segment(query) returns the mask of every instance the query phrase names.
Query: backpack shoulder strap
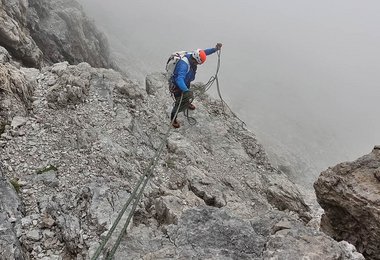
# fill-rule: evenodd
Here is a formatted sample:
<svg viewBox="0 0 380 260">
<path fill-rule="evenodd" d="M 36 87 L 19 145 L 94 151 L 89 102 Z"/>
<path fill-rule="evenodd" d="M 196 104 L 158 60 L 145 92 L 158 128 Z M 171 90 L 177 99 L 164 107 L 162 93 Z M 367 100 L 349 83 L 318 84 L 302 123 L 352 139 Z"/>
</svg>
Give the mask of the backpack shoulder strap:
<svg viewBox="0 0 380 260">
<path fill-rule="evenodd" d="M 180 59 L 182 60 L 188 65 L 187 74 L 189 72 L 190 68 L 190 63 L 187 57 L 185 56 Z"/>
</svg>

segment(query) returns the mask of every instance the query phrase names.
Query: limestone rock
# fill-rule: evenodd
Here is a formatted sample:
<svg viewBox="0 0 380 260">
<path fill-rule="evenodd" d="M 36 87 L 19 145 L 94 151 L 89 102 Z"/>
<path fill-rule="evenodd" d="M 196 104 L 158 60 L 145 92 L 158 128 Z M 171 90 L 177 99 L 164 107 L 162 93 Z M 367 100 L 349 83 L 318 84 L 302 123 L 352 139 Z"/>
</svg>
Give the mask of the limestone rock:
<svg viewBox="0 0 380 260">
<path fill-rule="evenodd" d="M 27 238 L 32 240 L 34 241 L 38 241 L 42 238 L 41 234 L 39 230 L 32 230 L 28 232 L 27 232 L 26 236 Z"/>
<path fill-rule="evenodd" d="M 269 238 L 266 244 L 263 254 L 263 259 L 292 259 L 296 260 L 307 259 L 321 259 L 338 260 L 343 259 L 347 260 L 349 259 L 364 260 L 363 256 L 355 251 L 356 250 L 351 251 L 337 243 L 323 233 L 307 228 L 300 223 L 293 220 L 282 220 L 273 227 L 273 233 Z"/>
<path fill-rule="evenodd" d="M 57 225 L 61 231 L 60 232 L 60 233 L 62 240 L 65 244 L 68 251 L 73 254 L 77 254 L 81 249 L 81 245 L 80 241 L 81 237 L 80 230 L 81 230 L 79 218 L 77 216 L 69 215 L 65 215 L 58 216 L 57 221 Z"/>
<path fill-rule="evenodd" d="M 160 90 L 164 89 L 168 87 L 166 78 L 164 73 L 152 73 L 146 77 L 145 83 L 146 91 L 149 95 L 154 95 Z"/>
<path fill-rule="evenodd" d="M 29 2 L 28 15 L 28 27 L 34 40 L 43 52 L 46 60 L 52 63 L 67 61 L 71 64 L 77 64 L 85 61 L 95 67 L 110 67 L 109 49 L 107 40 L 103 34 L 99 32 L 93 23 L 87 18 L 78 2 L 71 0 L 68 1 L 64 0 L 35 0 Z"/>
<path fill-rule="evenodd" d="M 72 64 L 77 64 L 81 62 L 87 62 L 96 67 L 109 67 L 114 66 L 110 60 L 108 43 L 105 37 L 85 15 L 80 5 L 74 0 L 67 1 L 59 0 L 50 1 L 44 0 L 33 1 L 19 0 L 2 0 L 0 3 L 0 45 L 6 48 L 15 59 L 21 60 L 24 65 L 32 67 L 41 67 L 46 61 L 50 63 L 68 61 Z"/>
<path fill-rule="evenodd" d="M 296 186 L 287 179 L 283 173 L 268 173 L 265 177 L 266 181 L 268 181 L 268 186 L 267 193 L 268 199 L 270 203 L 279 209 L 282 210 L 288 209 L 296 212 L 307 222 L 311 220 L 310 209 L 308 205 L 304 201 Z"/>
<path fill-rule="evenodd" d="M 193 167 L 187 167 L 187 174 L 189 182 L 189 188 L 196 196 L 200 198 L 204 201 L 206 205 L 217 207 L 219 208 L 224 206 L 227 204 L 226 199 L 223 193 L 224 189 L 222 185 L 217 184 L 214 180 L 206 176 L 202 171 L 198 170 Z"/>
<path fill-rule="evenodd" d="M 340 249 L 341 248 L 344 255 L 342 258 L 344 259 L 351 260 L 365 260 L 364 256 L 358 252 L 354 246 L 346 241 L 343 241 L 339 242 Z"/>
<path fill-rule="evenodd" d="M 353 162 L 341 163 L 321 173 L 314 185 L 318 201 L 326 212 L 322 218 L 321 229 L 328 234 L 339 241 L 345 240 L 351 243 L 368 259 L 380 259 L 380 217 L 379 213 L 380 205 L 380 182 L 375 178 L 376 173 L 380 168 L 380 149 L 374 149 L 371 153 L 360 158 Z"/>
<path fill-rule="evenodd" d="M 19 127 L 23 125 L 27 122 L 27 118 L 22 117 L 18 116 L 14 117 L 11 123 L 11 127 L 14 128 L 14 129 Z"/>
<path fill-rule="evenodd" d="M 41 222 L 41 227 L 44 228 L 50 228 L 48 229 L 53 228 L 51 227 L 55 224 L 55 220 L 48 214 L 46 214 L 42 217 Z"/>
<path fill-rule="evenodd" d="M 42 59 L 42 53 L 30 35 L 28 30 L 26 29 L 27 25 L 27 19 L 28 1 L 22 0 L 2 0 L 0 3 L 0 45 L 6 48 L 14 57 L 23 61 L 25 65 L 29 66 L 38 67 L 40 66 Z"/>
<path fill-rule="evenodd" d="M 10 55 L 6 49 L 4 47 L 0 46 L 0 63 L 4 64 L 5 63 L 10 61 L 11 60 L 11 56 Z"/>
<path fill-rule="evenodd" d="M 185 212 L 178 225 L 169 227 L 168 234 L 171 239 L 177 248 L 177 259 L 182 257 L 189 259 L 193 258 L 204 259 L 241 259 L 258 258 L 265 243 L 265 238 L 253 229 L 249 222 L 230 216 L 227 212 L 210 208 L 201 208 L 197 209 L 192 209 Z"/>
<path fill-rule="evenodd" d="M 81 66 L 70 66 L 65 62 L 63 63 L 59 63 L 54 65 L 51 69 L 53 73 L 52 77 L 58 77 L 57 83 L 53 86 L 49 88 L 47 95 L 48 102 L 64 107 L 71 104 L 74 105 L 79 103 L 84 102 L 88 95 L 89 91 L 90 80 L 91 74 L 91 69 L 88 64 L 83 63 Z"/>
<path fill-rule="evenodd" d="M 34 89 L 36 86 L 36 81 L 30 80 L 24 71 L 18 69 L 14 66 L 9 63 L 1 64 L 0 62 L 0 126 L 7 124 L 11 121 L 13 117 L 18 116 L 25 116 L 27 112 L 31 105 L 31 99 Z"/>
<path fill-rule="evenodd" d="M 182 212 L 180 211 L 181 207 L 179 205 L 182 201 L 181 199 L 175 196 L 167 195 L 169 196 L 163 196 L 156 200 L 155 204 L 155 208 L 157 216 L 159 223 L 166 224 L 177 224 L 180 216 Z"/>
<path fill-rule="evenodd" d="M 198 124 L 193 126 L 184 124 L 183 128 L 171 131 L 167 140 L 163 140 L 168 128 L 165 107 L 170 106 L 171 101 L 159 76 L 155 79 L 162 87 L 156 88 L 156 95 L 147 95 L 137 86 L 119 73 L 108 69 L 96 69 L 85 63 L 74 65 L 64 62 L 35 71 L 24 72 L 37 82 L 31 94 L 33 102 L 27 122 L 17 127 L 26 134 L 11 137 L 1 151 L 0 158 L 4 162 L 5 176 L 18 175 L 21 185 L 20 189 L 25 207 L 25 216 L 20 227 L 15 232 L 31 257 L 42 259 L 47 256 L 86 258 L 91 257 L 100 241 L 107 233 L 141 176 L 161 145 L 164 145 L 161 156 L 157 160 L 157 164 L 127 233 L 115 257 L 124 259 L 127 254 L 129 259 L 204 258 L 217 259 L 252 258 L 263 259 L 261 255 L 270 236 L 291 234 L 295 245 L 303 245 L 297 234 L 308 234 L 311 240 L 320 239 L 324 242 L 313 248 L 315 255 L 317 250 L 336 251 L 336 255 L 342 255 L 342 249 L 337 242 L 310 231 L 302 231 L 303 225 L 298 219 L 306 217 L 309 210 L 295 186 L 280 172 L 270 165 L 264 151 L 251 132 L 238 126 L 233 116 L 209 111 L 221 111 L 221 106 L 207 96 L 198 101 L 194 116 L 198 119 Z M 268 255 L 281 255 L 284 246 L 282 240 L 273 244 Z M 300 247 L 299 254 L 306 254 L 306 247 Z M 110 240 L 115 241 L 120 225 Z M 7 126 L 4 134 L 11 134 L 11 127 Z M 49 165 L 53 165 L 49 171 L 40 171 Z M 126 213 L 120 222 L 128 218 Z"/>
<path fill-rule="evenodd" d="M 2 176 L 3 173 L 0 164 L 0 258 L 13 260 L 14 259 L 24 259 L 25 255 L 16 235 L 16 231 L 15 226 L 20 226 L 21 212 L 21 204 L 19 199 L 14 189 L 5 177 Z"/>
</svg>

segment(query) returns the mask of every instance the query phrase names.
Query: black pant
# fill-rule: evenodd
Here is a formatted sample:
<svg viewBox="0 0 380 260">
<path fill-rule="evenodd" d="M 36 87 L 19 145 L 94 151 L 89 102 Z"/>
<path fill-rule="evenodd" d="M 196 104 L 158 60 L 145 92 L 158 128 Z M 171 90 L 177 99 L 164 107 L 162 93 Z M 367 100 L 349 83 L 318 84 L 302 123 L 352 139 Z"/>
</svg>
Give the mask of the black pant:
<svg viewBox="0 0 380 260">
<path fill-rule="evenodd" d="M 175 95 L 175 104 L 172 110 L 171 115 L 171 120 L 173 120 L 178 109 L 178 112 L 178 113 L 183 111 L 188 108 L 188 107 L 192 102 L 194 98 L 193 96 L 193 92 L 192 91 L 188 91 L 188 92 L 177 94 L 179 95 Z M 181 102 L 181 98 L 182 96 L 182 100 Z M 179 107 L 179 111 L 178 108 L 178 106 Z"/>
</svg>

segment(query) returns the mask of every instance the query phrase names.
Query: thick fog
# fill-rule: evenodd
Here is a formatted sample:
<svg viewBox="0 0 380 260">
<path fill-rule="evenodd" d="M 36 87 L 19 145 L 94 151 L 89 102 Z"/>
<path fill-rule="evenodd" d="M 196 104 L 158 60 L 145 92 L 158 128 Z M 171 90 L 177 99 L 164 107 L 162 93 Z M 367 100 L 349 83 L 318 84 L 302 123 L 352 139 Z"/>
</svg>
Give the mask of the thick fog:
<svg viewBox="0 0 380 260">
<path fill-rule="evenodd" d="M 315 176 L 319 171 L 342 161 L 355 159 L 370 152 L 373 146 L 380 143 L 380 122 L 379 118 L 380 86 L 380 1 L 338 0 L 334 1 L 276 0 L 234 0 L 191 1 L 173 0 L 152 1 L 142 0 L 80 0 L 88 15 L 109 38 L 115 58 L 131 76 L 142 81 L 147 73 L 164 70 L 164 65 L 170 53 L 179 50 L 214 47 L 217 42 L 223 42 L 219 77 L 223 97 L 265 146 L 267 151 L 283 165 L 297 161 L 306 175 Z M 198 68 L 197 81 L 205 81 L 215 72 L 217 56 L 208 56 L 208 61 Z"/>
</svg>

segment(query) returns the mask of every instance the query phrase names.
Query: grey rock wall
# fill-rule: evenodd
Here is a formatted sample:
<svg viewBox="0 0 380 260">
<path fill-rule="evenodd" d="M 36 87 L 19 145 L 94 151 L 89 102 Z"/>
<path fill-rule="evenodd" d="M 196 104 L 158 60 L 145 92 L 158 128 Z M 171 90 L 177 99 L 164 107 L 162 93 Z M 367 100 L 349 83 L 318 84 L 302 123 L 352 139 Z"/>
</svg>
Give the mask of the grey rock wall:
<svg viewBox="0 0 380 260">
<path fill-rule="evenodd" d="M 110 61 L 108 43 L 105 37 L 85 15 L 80 5 L 75 0 L 35 0 L 31 1 L 23 0 L 0 0 L 0 46 L 5 47 L 14 59 L 20 61 L 25 66 L 38 68 L 46 64 L 51 64 L 56 62 L 67 61 L 72 64 L 77 64 L 81 62 L 86 62 L 95 67 L 104 67 L 108 68 L 112 66 L 117 67 Z"/>
<path fill-rule="evenodd" d="M 22 206 L 15 189 L 9 181 L 4 175 L 4 171 L 3 166 L 0 161 L 0 250 L 0 259 L 8 259 L 10 260 L 15 259 L 19 260 L 24 259 L 28 259 L 27 255 L 22 248 L 18 239 L 18 231 L 20 228 L 20 222 L 22 215 Z M 17 180 L 14 180 L 14 185 L 17 185 Z"/>
<path fill-rule="evenodd" d="M 109 68 L 111 65 L 107 40 L 104 36 L 85 15 L 80 5 L 74 0 L 35 0 L 29 1 L 28 16 L 28 28 L 33 39 L 37 44 L 43 53 L 45 61 L 52 63 L 66 61 L 72 64 L 77 64 L 81 62 L 86 62 L 95 67 L 102 67 Z"/>
<path fill-rule="evenodd" d="M 380 170 L 380 147 L 376 146 L 370 154 L 364 156 L 353 162 L 339 164 L 321 173 L 314 185 L 318 201 L 325 211 L 321 225 L 322 230 L 337 240 L 345 240 L 355 245 L 362 254 L 368 259 L 380 259 L 380 246 L 379 242 L 380 236 L 380 181 L 378 177 Z"/>
<path fill-rule="evenodd" d="M 0 136 L 6 139 L 8 135 L 4 133 L 7 127 L 9 129 L 11 128 L 10 124 L 12 119 L 16 116 L 26 116 L 30 108 L 31 108 L 33 91 L 36 85 L 35 79 L 29 74 L 35 69 L 20 68 L 16 65 L 11 63 L 12 61 L 11 57 L 7 51 L 3 48 L 0 48 L 0 124 Z M 7 134 L 15 134 L 12 128 Z M 0 140 L 0 147 L 2 143 Z"/>
<path fill-rule="evenodd" d="M 12 55 L 14 57 L 24 62 L 25 65 L 35 67 L 40 66 L 42 59 L 42 53 L 30 35 L 27 29 L 27 20 L 28 0 L 0 0 L 0 45 L 6 48 Z"/>
</svg>

